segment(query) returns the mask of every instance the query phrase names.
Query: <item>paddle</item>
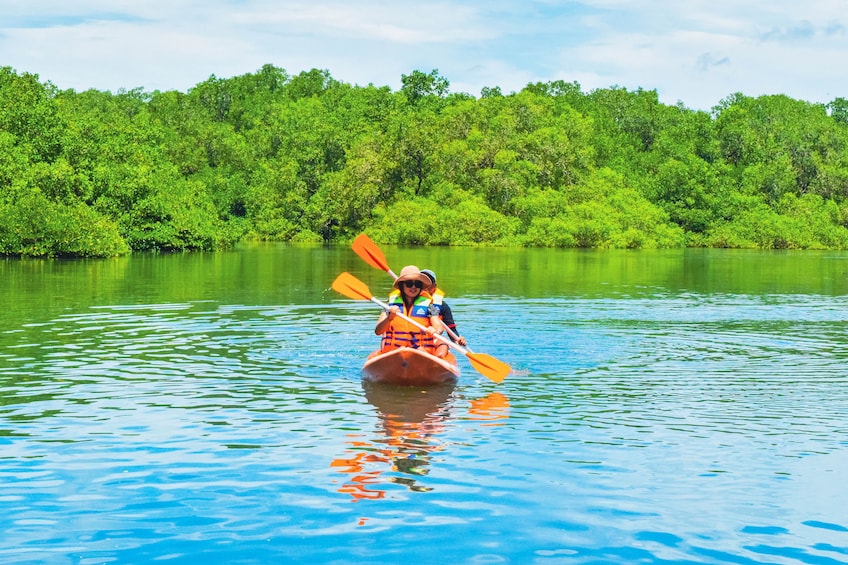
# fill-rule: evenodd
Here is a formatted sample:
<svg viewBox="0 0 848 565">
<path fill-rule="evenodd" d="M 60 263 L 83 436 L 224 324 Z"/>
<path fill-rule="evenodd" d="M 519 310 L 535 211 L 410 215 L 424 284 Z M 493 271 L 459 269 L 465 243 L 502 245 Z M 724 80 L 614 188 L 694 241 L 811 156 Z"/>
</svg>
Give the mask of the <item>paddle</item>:
<svg viewBox="0 0 848 565">
<path fill-rule="evenodd" d="M 363 232 L 353 242 L 352 247 L 355 252 L 370 265 L 386 272 L 391 275 L 393 279 L 398 279 L 397 275 L 390 269 L 383 253 L 377 245 Z"/>
<path fill-rule="evenodd" d="M 382 251 L 365 233 L 361 233 L 354 241 L 352 245 L 353 251 L 370 265 L 386 272 L 396 280 L 398 277 L 390 268 Z M 455 332 L 445 325 L 445 330 L 454 340 L 458 340 L 459 336 Z"/>
<path fill-rule="evenodd" d="M 511 366 L 491 356 L 484 354 L 474 353 L 439 334 L 434 334 L 435 337 L 465 355 L 473 367 L 482 374 L 494 382 L 499 383 L 511 372 Z M 333 281 L 332 288 L 338 292 L 355 300 L 368 300 L 380 306 L 385 311 L 389 311 L 389 305 L 372 295 L 367 285 L 349 273 L 343 272 Z M 400 318 L 414 325 L 423 331 L 427 331 L 425 326 L 401 313 L 396 313 Z"/>
</svg>

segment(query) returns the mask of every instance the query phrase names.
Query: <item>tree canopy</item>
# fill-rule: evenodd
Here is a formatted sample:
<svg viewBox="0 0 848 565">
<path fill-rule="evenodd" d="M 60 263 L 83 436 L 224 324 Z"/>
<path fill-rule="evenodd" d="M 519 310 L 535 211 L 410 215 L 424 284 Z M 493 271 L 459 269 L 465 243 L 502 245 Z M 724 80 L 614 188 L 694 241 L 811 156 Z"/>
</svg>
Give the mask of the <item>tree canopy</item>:
<svg viewBox="0 0 848 565">
<path fill-rule="evenodd" d="M 848 247 L 848 103 L 843 97 L 823 106 L 778 95 L 750 97 L 735 92 L 707 112 L 659 103 L 656 91 L 613 87 L 585 92 L 574 82 L 535 83 L 505 96 L 499 87 L 484 87 L 479 97 L 450 91 L 450 82 L 435 70 L 403 75 L 401 89 L 346 84 L 317 69 L 295 75 L 268 64 L 256 72 L 221 80 L 214 76 L 186 91 L 64 91 L 34 75 L 0 66 L 0 255 L 88 257 L 117 255 L 133 251 L 213 250 L 251 239 L 299 242 L 345 242 L 364 230 L 381 243 L 433 245 L 497 245 L 605 248 L 653 248 L 695 246 L 814 249 Z"/>
</svg>

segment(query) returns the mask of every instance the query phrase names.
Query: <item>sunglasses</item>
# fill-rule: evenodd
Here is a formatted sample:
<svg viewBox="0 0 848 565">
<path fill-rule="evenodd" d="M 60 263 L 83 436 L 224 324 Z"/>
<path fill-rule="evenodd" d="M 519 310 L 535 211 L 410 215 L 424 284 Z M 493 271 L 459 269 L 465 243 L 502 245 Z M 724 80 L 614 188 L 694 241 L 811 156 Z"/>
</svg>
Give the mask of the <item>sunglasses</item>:
<svg viewBox="0 0 848 565">
<path fill-rule="evenodd" d="M 407 288 L 411 288 L 416 287 L 414 288 L 422 289 L 424 284 L 420 281 L 415 280 L 417 281 L 407 280 L 409 281 L 403 281 L 403 285 Z"/>
</svg>

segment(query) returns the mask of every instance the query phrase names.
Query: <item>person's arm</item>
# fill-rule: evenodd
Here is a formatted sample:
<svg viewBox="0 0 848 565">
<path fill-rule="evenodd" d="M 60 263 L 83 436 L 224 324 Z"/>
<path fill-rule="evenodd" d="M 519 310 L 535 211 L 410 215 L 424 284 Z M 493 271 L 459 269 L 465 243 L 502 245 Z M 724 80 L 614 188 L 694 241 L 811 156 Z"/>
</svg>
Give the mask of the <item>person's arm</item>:
<svg viewBox="0 0 848 565">
<path fill-rule="evenodd" d="M 439 317 L 440 316 L 430 316 L 430 328 L 427 329 L 433 330 L 428 333 L 438 333 L 440 334 L 444 332 L 444 325 Z"/>
<path fill-rule="evenodd" d="M 443 302 L 441 305 L 441 317 L 444 324 L 446 326 L 456 334 L 459 335 L 455 322 L 453 318 L 451 310 L 447 303 Z"/>
<path fill-rule="evenodd" d="M 381 314 L 375 327 L 375 335 L 382 335 L 388 328 L 392 320 L 397 312 L 399 312 L 399 307 L 393 305 L 388 312 L 384 311 Z"/>
<path fill-rule="evenodd" d="M 449 330 L 448 334 L 451 340 L 460 345 L 465 346 L 467 342 L 464 337 L 460 336 L 453 318 L 451 310 L 447 303 L 443 301 L 441 305 L 441 317 L 444 324 Z"/>
</svg>

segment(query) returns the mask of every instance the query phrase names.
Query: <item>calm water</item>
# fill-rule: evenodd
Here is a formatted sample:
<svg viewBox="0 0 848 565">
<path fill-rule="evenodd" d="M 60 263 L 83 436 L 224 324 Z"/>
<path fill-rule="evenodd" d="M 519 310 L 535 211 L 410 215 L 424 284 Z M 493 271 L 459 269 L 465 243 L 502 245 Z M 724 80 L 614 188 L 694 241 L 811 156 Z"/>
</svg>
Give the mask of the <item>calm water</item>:
<svg viewBox="0 0 848 565">
<path fill-rule="evenodd" d="M 372 303 L 348 301 L 328 288 L 338 272 L 349 270 L 383 297 L 391 284 L 387 275 L 366 265 L 349 249 L 259 246 L 228 253 L 134 257 L 101 261 L 0 261 L 0 563 L 643 563 L 826 564 L 848 562 L 848 253 L 769 253 L 736 251 L 596 252 L 383 248 L 395 272 L 408 262 L 435 269 L 470 346 L 510 363 L 517 372 L 496 386 L 460 358 L 464 375 L 456 386 L 424 390 L 363 386 L 358 369 L 377 341 L 372 331 L 379 311 Z"/>
</svg>

